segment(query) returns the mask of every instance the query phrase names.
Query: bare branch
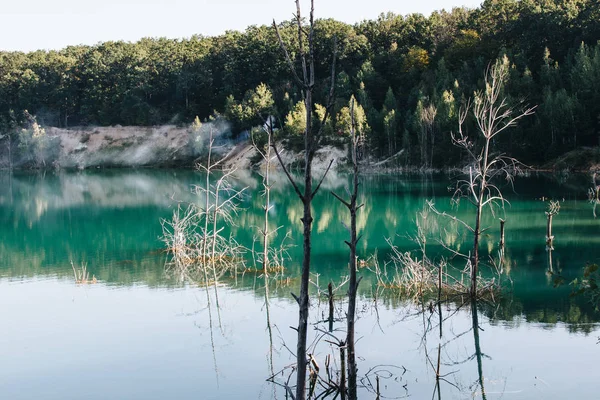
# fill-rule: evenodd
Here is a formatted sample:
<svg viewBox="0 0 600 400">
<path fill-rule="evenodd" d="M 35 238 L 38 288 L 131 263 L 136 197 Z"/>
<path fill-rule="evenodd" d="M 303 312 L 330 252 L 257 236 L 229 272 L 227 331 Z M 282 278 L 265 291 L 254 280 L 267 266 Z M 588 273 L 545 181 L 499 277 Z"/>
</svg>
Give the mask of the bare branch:
<svg viewBox="0 0 600 400">
<path fill-rule="evenodd" d="M 445 212 L 440 212 L 435 206 L 433 202 L 434 201 L 429 200 L 428 199 L 427 204 L 432 211 L 438 215 L 448 218 L 461 224 L 470 231 L 474 233 L 474 229 L 469 225 L 465 222 L 455 216 L 448 214 Z"/>
<path fill-rule="evenodd" d="M 320 188 L 322 183 L 326 176 L 334 160 L 332 159 L 331 159 L 325 171 L 318 184 L 312 193 L 311 196 L 311 197 L 315 198 L 314 197 Z"/>
<path fill-rule="evenodd" d="M 290 71 L 294 79 L 296 80 L 297 84 L 303 87 L 304 83 L 297 73 L 286 46 L 283 41 L 278 27 L 274 19 L 272 24 L 276 32 L 280 47 L 283 52 Z"/>
<path fill-rule="evenodd" d="M 351 208 L 350 204 L 343 199 L 334 192 L 332 190 L 330 193 L 337 199 L 342 203 L 348 208 L 350 209 Z M 348 230 L 350 229 L 346 226 L 346 227 Z"/>
<path fill-rule="evenodd" d="M 273 142 L 272 147 L 273 148 L 277 158 L 289 181 L 295 189 L 296 193 L 303 203 L 305 202 L 305 199 L 302 193 L 294 180 L 291 176 L 286 167 L 278 151 L 275 142 L 274 144 Z"/>
</svg>

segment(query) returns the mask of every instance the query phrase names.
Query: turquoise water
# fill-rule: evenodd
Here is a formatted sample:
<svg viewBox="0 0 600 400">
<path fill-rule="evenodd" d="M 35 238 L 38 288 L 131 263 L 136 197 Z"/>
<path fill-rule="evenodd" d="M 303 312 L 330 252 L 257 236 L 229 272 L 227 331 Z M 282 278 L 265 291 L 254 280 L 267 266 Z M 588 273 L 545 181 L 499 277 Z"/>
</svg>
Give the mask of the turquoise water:
<svg viewBox="0 0 600 400">
<path fill-rule="evenodd" d="M 274 177 L 272 227 L 281 227 L 279 238 L 290 230 L 290 259 L 286 261 L 285 282 L 270 282 L 267 324 L 264 280 L 251 273 L 225 278 L 218 289 L 219 310 L 211 290 L 208 304 L 205 289 L 166 276 L 160 218 L 169 218 L 177 201 L 195 201 L 189 185 L 201 183 L 202 177 L 193 171 L 114 170 L 63 173 L 0 175 L 0 302 L 4 328 L 0 333 L 0 394 L 9 399 L 45 399 L 284 398 L 283 391 L 265 381 L 269 376 L 294 362 L 288 348 L 295 348 L 296 307 L 289 293 L 297 292 L 301 247 L 300 228 L 301 204 L 292 195 L 283 175 Z M 484 226 L 490 226 L 480 247 L 484 258 L 497 255 L 498 217 L 506 218 L 507 263 L 504 276 L 513 283 L 496 305 L 480 305 L 478 312 L 480 357 L 475 357 L 472 311 L 468 305 L 461 308 L 443 323 L 442 372 L 449 374 L 441 386 L 442 398 L 481 398 L 477 358 L 481 360 L 486 398 L 596 398 L 594 367 L 599 316 L 584 298 L 571 298 L 571 286 L 553 287 L 554 276 L 561 274 L 567 282 L 581 275 L 586 262 L 600 262 L 600 222 L 586 198 L 589 177 L 582 176 L 556 177 L 539 176 L 516 179 L 514 189 L 507 187 L 504 193 L 511 203 L 502 214 L 486 215 Z M 425 353 L 437 357 L 438 333 L 427 327 L 436 325 L 437 315 L 424 317 L 417 307 L 386 293 L 378 293 L 373 274 L 362 268 L 360 312 L 357 324 L 359 376 L 380 364 L 379 372 L 388 397 L 431 398 L 436 379 Z M 467 220 L 472 214 L 465 201 L 454 207 L 450 201 L 453 176 L 414 176 L 365 176 L 361 181 L 363 208 L 357 222 L 364 235 L 358 248 L 362 260 L 376 252 L 383 264 L 389 252 L 388 238 L 403 251 L 415 250 L 415 222 L 427 199 L 433 199 L 438 209 L 450 211 Z M 346 273 L 346 211 L 328 192 L 344 193 L 348 177 L 330 175 L 315 202 L 313 262 L 314 280 L 323 291 L 329 281 L 339 282 Z M 235 180 L 237 188 L 248 187 L 241 203 L 242 209 L 231 232 L 243 244 L 250 248 L 262 220 L 259 176 L 244 173 Z M 468 252 L 470 239 L 467 233 L 430 214 L 426 218 L 428 254 L 434 258 L 450 256 L 440 243 Z M 553 275 L 549 273 L 549 258 L 545 246 L 546 202 L 541 197 L 561 200 L 561 212 L 554 220 Z M 75 284 L 70 262 L 86 265 L 96 284 Z M 315 294 L 310 314 L 316 327 L 328 308 Z M 338 292 L 336 335 L 343 337 L 343 287 Z M 314 350 L 321 364 L 330 348 L 322 338 Z M 361 398 L 372 398 L 367 377 L 362 383 Z M 460 302 L 444 306 L 444 314 L 450 315 Z M 321 336 L 311 331 L 312 340 Z"/>
</svg>

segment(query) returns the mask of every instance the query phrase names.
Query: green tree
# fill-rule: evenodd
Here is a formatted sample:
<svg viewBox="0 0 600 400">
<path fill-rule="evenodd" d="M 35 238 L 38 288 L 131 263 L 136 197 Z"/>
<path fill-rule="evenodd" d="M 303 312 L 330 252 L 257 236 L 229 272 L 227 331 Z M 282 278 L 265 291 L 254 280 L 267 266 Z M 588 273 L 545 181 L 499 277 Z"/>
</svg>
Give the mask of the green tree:
<svg viewBox="0 0 600 400">
<path fill-rule="evenodd" d="M 353 113 L 354 115 L 354 121 L 357 137 L 363 137 L 363 141 L 367 134 L 369 133 L 370 129 L 364 109 L 355 99 L 354 95 L 352 95 L 348 104 L 348 106 L 342 108 L 338 114 L 336 119 L 337 123 L 336 124 L 338 131 L 343 133 L 345 135 L 349 135 L 351 131 L 352 125 L 351 104 L 354 103 Z"/>
<path fill-rule="evenodd" d="M 306 130 L 306 107 L 303 101 L 298 101 L 294 107 L 287 115 L 285 119 L 285 129 L 288 134 L 295 135 L 303 135 Z"/>
</svg>

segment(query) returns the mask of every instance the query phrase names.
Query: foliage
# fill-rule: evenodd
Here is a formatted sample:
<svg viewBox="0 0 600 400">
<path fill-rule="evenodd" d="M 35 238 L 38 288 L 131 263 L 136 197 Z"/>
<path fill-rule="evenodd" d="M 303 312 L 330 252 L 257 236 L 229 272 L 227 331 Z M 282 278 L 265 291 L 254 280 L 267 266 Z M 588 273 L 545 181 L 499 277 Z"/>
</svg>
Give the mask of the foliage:
<svg viewBox="0 0 600 400">
<path fill-rule="evenodd" d="M 263 119 L 274 112 L 273 108 L 274 104 L 273 96 L 271 91 L 265 83 L 261 83 L 255 89 L 247 91 L 241 102 L 236 101 L 231 94 L 226 100 L 225 111 L 225 116 L 229 121 L 233 123 L 237 131 L 249 129 L 260 124 L 264 123 Z"/>
<path fill-rule="evenodd" d="M 29 113 L 25 109 L 24 114 L 27 122 L 24 125 L 24 127 L 17 130 L 18 154 L 18 162 L 24 165 L 36 167 L 45 167 L 47 163 L 56 160 L 57 154 L 56 143 L 46 134 L 46 130 L 37 122 L 37 118 Z"/>
<path fill-rule="evenodd" d="M 589 298 L 590 302 L 594 305 L 596 311 L 600 311 L 600 267 L 596 264 L 590 264 L 585 267 L 582 279 L 575 279 L 571 284 L 574 288 L 573 295 L 583 295 Z"/>
<path fill-rule="evenodd" d="M 356 131 L 357 136 L 361 137 L 368 134 L 370 127 L 369 127 L 364 109 L 356 100 L 353 94 L 347 106 L 342 108 L 337 116 L 337 123 L 338 133 L 348 136 L 351 131 L 352 125 L 351 104 L 354 103 L 353 114 L 354 127 Z"/>
<path fill-rule="evenodd" d="M 306 130 L 306 107 L 303 101 L 298 101 L 294 107 L 287 115 L 285 119 L 285 129 L 288 134 L 299 136 L 304 134 Z"/>
<path fill-rule="evenodd" d="M 352 92 L 363 109 L 372 134 L 368 142 L 376 156 L 386 156 L 404 149 L 406 160 L 419 161 L 422 150 L 433 167 L 459 163 L 460 153 L 450 147 L 450 133 L 456 125 L 458 105 L 481 86 L 480 71 L 495 61 L 499 54 L 507 54 L 510 70 L 503 94 L 513 103 L 522 101 L 539 105 L 539 117 L 530 119 L 493 144 L 496 150 L 512 154 L 527 164 L 541 164 L 576 148 L 596 146 L 600 143 L 600 7 L 596 0 L 486 1 L 476 9 L 458 8 L 433 13 L 428 18 L 418 14 L 403 16 L 390 13 L 352 25 L 330 19 L 315 21 L 315 72 L 314 103 L 326 104 L 329 51 L 333 38 L 337 36 L 339 62 L 336 71 L 336 91 L 342 100 L 334 104 L 331 116 L 338 116 Z M 191 123 L 196 115 L 203 121 L 216 110 L 230 119 L 234 135 L 261 123 L 256 111 L 270 109 L 277 116 L 291 116 L 289 127 L 292 135 L 302 132 L 300 120 L 294 117 L 302 96 L 279 53 L 274 27 L 252 25 L 243 32 L 230 31 L 215 37 L 194 36 L 188 39 L 142 39 L 137 42 L 106 42 L 91 46 L 71 46 L 58 51 L 0 52 L 0 135 L 28 122 L 21 112 L 28 109 L 41 126 L 110 125 L 148 125 L 172 123 Z M 428 132 L 427 147 L 415 146 L 425 138 L 419 121 L 419 107 L 438 109 L 434 130 Z M 282 40 L 294 58 L 298 53 L 296 26 L 288 21 L 278 25 Z M 465 130 L 476 129 L 475 121 L 467 120 Z M 340 125 L 334 118 L 326 129 Z"/>
</svg>

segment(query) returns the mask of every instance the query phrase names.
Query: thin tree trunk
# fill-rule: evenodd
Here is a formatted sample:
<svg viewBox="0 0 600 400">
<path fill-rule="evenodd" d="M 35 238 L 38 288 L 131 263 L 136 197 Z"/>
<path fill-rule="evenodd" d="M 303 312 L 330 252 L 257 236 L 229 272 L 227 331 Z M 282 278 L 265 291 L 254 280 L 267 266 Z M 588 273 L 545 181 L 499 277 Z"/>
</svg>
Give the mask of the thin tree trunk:
<svg viewBox="0 0 600 400">
<path fill-rule="evenodd" d="M 475 298 L 477 294 L 477 279 L 478 273 L 479 251 L 480 227 L 481 220 L 483 195 L 483 190 L 480 194 L 480 200 L 477 206 L 476 221 L 474 233 L 474 237 L 473 254 L 471 262 L 472 263 L 471 270 L 471 284 L 470 291 L 471 297 Z"/>
<path fill-rule="evenodd" d="M 312 133 L 312 123 L 311 119 L 312 101 L 312 91 L 307 91 L 305 95 L 305 104 L 307 112 L 306 119 L 305 146 L 305 164 L 303 206 L 303 258 L 300 293 L 298 300 L 299 306 L 298 336 L 297 343 L 297 376 L 296 399 L 306 399 L 306 370 L 307 366 L 306 351 L 308 318 L 309 316 L 309 288 L 311 245 L 311 229 L 313 220 L 311 211 L 312 193 L 312 164 L 314 143 Z"/>
<path fill-rule="evenodd" d="M 341 346 L 339 347 L 340 353 L 340 367 L 341 367 L 340 371 L 341 375 L 340 380 L 340 396 L 342 400 L 346 400 L 346 359 L 344 347 L 344 343 L 342 342 L 341 341 Z"/>
<path fill-rule="evenodd" d="M 360 206 L 357 206 L 358 188 L 358 174 L 357 143 L 354 116 L 354 101 L 351 104 L 351 144 L 353 167 L 353 187 L 351 197 L 349 202 L 344 201 L 343 199 L 333 192 L 331 193 L 346 206 L 350 212 L 351 221 L 350 226 L 350 241 L 346 242 L 350 249 L 349 264 L 349 277 L 347 323 L 347 332 L 346 343 L 348 350 L 348 395 L 350 400 L 357 400 L 357 373 L 355 343 L 355 326 L 356 304 L 357 290 L 359 282 L 357 279 L 356 256 L 357 241 L 358 243 L 356 220 L 357 211 Z"/>
<path fill-rule="evenodd" d="M 211 249 L 211 260 L 210 262 L 213 273 L 213 281 L 215 296 L 216 306 L 219 318 L 219 323 L 221 322 L 220 313 L 218 293 L 217 284 L 218 284 L 216 256 L 217 229 L 217 223 L 219 207 L 219 195 L 221 183 L 221 178 L 215 187 L 215 202 L 213 212 L 213 227 Z M 219 256 L 219 260 L 221 260 L 221 256 Z"/>
<path fill-rule="evenodd" d="M 503 250 L 505 246 L 505 220 L 501 219 L 500 220 L 500 242 L 499 244 L 500 250 Z"/>
<path fill-rule="evenodd" d="M 471 286 L 470 291 L 471 297 L 475 298 L 477 294 L 477 281 L 479 257 L 479 242 L 481 231 L 481 218 L 485 192 L 487 187 L 488 166 L 488 160 L 490 139 L 486 137 L 486 142 L 482 162 L 483 167 L 478 195 L 476 219 L 474 234 L 474 243 L 472 260 L 471 279 Z"/>
<path fill-rule="evenodd" d="M 354 162 L 353 191 L 350 204 L 351 222 L 350 257 L 349 269 L 350 274 L 348 294 L 349 298 L 347 321 L 347 332 L 348 360 L 348 394 L 350 400 L 357 400 L 357 372 L 355 348 L 355 324 L 356 302 L 358 284 L 357 280 L 356 259 L 357 235 L 356 219 L 357 209 L 356 200 L 357 202 L 358 180 L 358 165 L 356 159 L 356 146 L 354 146 L 353 154 Z"/>
<path fill-rule="evenodd" d="M 212 128 L 210 131 L 209 143 L 208 156 L 206 170 L 205 193 L 204 226 L 203 238 L 202 253 L 202 262 L 204 271 L 206 276 L 207 260 L 207 241 L 209 218 L 210 196 L 210 182 L 211 160 L 212 144 L 213 140 L 212 135 Z"/>
<path fill-rule="evenodd" d="M 333 332 L 334 309 L 334 299 L 332 286 L 332 282 L 331 281 L 328 285 L 328 290 L 329 310 L 329 316 L 328 320 L 329 326 L 329 332 Z"/>
<path fill-rule="evenodd" d="M 554 238 L 552 234 L 552 223 L 553 215 L 549 213 L 548 212 L 547 219 L 547 226 L 546 243 L 549 248 L 551 248 L 553 244 L 553 238 Z"/>
<path fill-rule="evenodd" d="M 269 126 L 268 140 L 265 154 L 266 156 L 266 171 L 263 180 L 263 184 L 265 192 L 264 220 L 263 239 L 263 272 L 266 280 L 268 276 L 269 260 L 268 248 L 269 244 L 269 226 L 268 228 L 270 205 L 270 185 L 269 181 L 270 165 L 271 138 L 272 134 L 271 127 Z"/>
<path fill-rule="evenodd" d="M 312 199 L 318 190 L 333 161 L 331 161 L 320 182 L 314 191 L 312 185 L 312 161 L 317 144 L 312 127 L 312 115 L 313 105 L 312 92 L 315 84 L 314 39 L 314 0 L 311 0 L 311 6 L 308 32 L 302 25 L 300 1 L 296 0 L 296 13 L 295 17 L 297 28 L 299 56 L 301 63 L 301 74 L 298 74 L 292 60 L 280 34 L 277 24 L 273 20 L 273 25 L 280 45 L 291 73 L 303 95 L 306 112 L 304 183 L 303 194 L 289 174 L 279 154 L 274 147 L 278 159 L 287 177 L 303 204 L 303 255 L 302 270 L 299 296 L 294 296 L 299 305 L 299 316 L 297 334 L 297 369 L 296 400 L 306 400 L 306 379 L 307 361 L 306 348 L 309 311 L 309 285 L 311 246 L 311 229 L 313 220 L 311 212 Z M 335 61 L 337 54 L 337 45 L 334 37 L 333 56 L 329 96 L 325 114 L 317 134 L 318 138 L 333 106 L 335 83 Z M 308 53 L 304 50 L 304 39 L 306 37 Z"/>
</svg>

